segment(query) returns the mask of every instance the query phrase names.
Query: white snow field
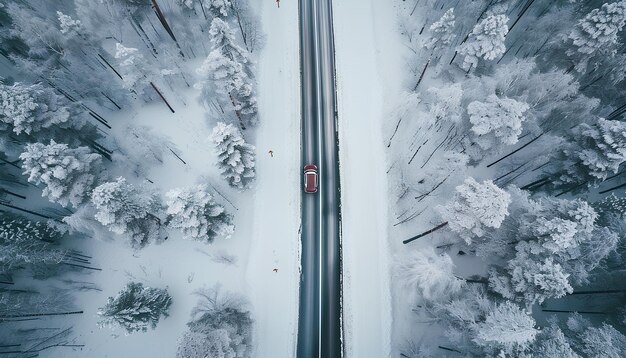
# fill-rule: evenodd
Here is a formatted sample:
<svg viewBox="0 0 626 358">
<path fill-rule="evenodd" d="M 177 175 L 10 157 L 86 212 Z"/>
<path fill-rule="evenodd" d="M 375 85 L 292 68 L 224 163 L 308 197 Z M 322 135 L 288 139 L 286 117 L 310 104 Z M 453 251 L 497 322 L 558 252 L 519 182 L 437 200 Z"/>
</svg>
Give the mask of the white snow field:
<svg viewBox="0 0 626 358">
<path fill-rule="evenodd" d="M 255 320 L 255 357 L 295 357 L 298 309 L 299 277 L 300 172 L 300 123 L 298 15 L 298 1 L 283 1 L 278 9 L 274 1 L 264 1 L 260 7 L 261 19 L 266 40 L 258 65 L 260 125 L 257 130 L 257 179 L 254 190 L 253 219 L 253 239 L 247 273 Z M 269 156 L 268 150 L 273 150 L 273 157 Z"/>
<path fill-rule="evenodd" d="M 343 280 L 344 285 L 343 300 L 345 341 L 347 357 L 390 357 L 391 317 L 387 210 L 388 206 L 385 150 L 382 135 L 383 122 L 389 106 L 400 91 L 402 72 L 402 50 L 396 26 L 396 12 L 392 3 L 374 0 L 346 0 L 333 2 L 338 100 L 338 111 L 341 176 Z"/>
</svg>

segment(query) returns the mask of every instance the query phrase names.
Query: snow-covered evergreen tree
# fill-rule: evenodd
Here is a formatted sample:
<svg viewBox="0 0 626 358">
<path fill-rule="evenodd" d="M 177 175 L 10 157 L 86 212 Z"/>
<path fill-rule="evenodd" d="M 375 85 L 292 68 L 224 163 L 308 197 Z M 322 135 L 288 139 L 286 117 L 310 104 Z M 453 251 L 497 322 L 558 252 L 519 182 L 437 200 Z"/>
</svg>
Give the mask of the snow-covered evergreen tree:
<svg viewBox="0 0 626 358">
<path fill-rule="evenodd" d="M 614 56 L 617 52 L 618 38 L 618 34 L 623 28 L 626 23 L 626 1 L 622 0 L 611 3 L 605 3 L 599 8 L 594 9 L 582 19 L 578 23 L 570 33 L 569 38 L 572 42 L 581 58 L 581 61 L 578 66 L 579 71 L 584 71 L 587 66 L 587 62 L 592 55 L 599 54 L 606 56 Z M 574 51 L 570 50 L 569 55 L 575 55 Z"/>
<path fill-rule="evenodd" d="M 231 7 L 231 2 L 228 0 L 208 0 L 209 9 L 210 9 L 214 16 L 215 16 L 223 18 L 227 18 L 229 15 Z"/>
<path fill-rule="evenodd" d="M 469 104 L 467 110 L 472 125 L 471 129 L 474 134 L 474 139 L 483 150 L 492 149 L 504 145 L 511 145 L 517 143 L 519 135 L 522 133 L 522 125 L 525 119 L 524 112 L 530 108 L 526 103 L 507 98 L 499 98 L 495 95 L 490 95 L 485 102 L 475 101 Z"/>
<path fill-rule="evenodd" d="M 241 357 L 235 349 L 237 344 L 232 340 L 227 329 L 216 329 L 208 332 L 208 333 L 192 331 L 187 331 L 183 336 L 179 343 L 176 358 L 205 358 L 209 357 L 222 358 L 234 358 Z"/>
<path fill-rule="evenodd" d="M 161 213 L 162 209 L 159 199 L 154 191 L 144 187 L 137 187 L 129 183 L 125 179 L 120 177 L 114 181 L 104 183 L 94 189 L 91 198 L 92 202 L 97 210 L 95 217 L 99 222 L 106 226 L 113 232 L 130 237 L 130 245 L 136 249 L 142 248 L 147 244 L 160 241 L 161 225 Z"/>
<path fill-rule="evenodd" d="M 506 274 L 500 275 L 494 270 L 491 272 L 489 282 L 492 289 L 501 294 L 506 298 L 511 299 L 521 296 L 528 307 L 535 303 L 541 303 L 548 298 L 558 298 L 574 291 L 569 281 L 569 274 L 566 273 L 560 264 L 555 262 L 552 258 L 548 257 L 541 261 L 531 255 L 532 246 L 525 242 L 516 245 L 518 253 L 516 257 L 507 264 L 508 270 Z"/>
<path fill-rule="evenodd" d="M 80 20 L 75 20 L 70 16 L 65 14 L 60 11 L 56 12 L 59 22 L 60 30 L 62 34 L 65 34 L 73 31 L 77 32 L 81 31 L 81 24 Z"/>
<path fill-rule="evenodd" d="M 455 21 L 454 8 L 451 8 L 444 13 L 440 19 L 432 24 L 429 28 L 431 35 L 431 39 L 426 44 L 427 49 L 433 49 L 444 46 L 450 45 L 455 37 L 454 30 L 455 25 Z"/>
<path fill-rule="evenodd" d="M 465 42 L 459 45 L 457 49 L 458 53 L 465 56 L 462 66 L 465 70 L 477 67 L 479 59 L 489 60 L 493 60 L 502 55 L 505 51 L 505 38 L 508 32 L 508 27 L 507 23 L 509 19 L 506 15 L 489 15 L 479 22 L 475 26 Z"/>
<path fill-rule="evenodd" d="M 26 265 L 49 264 L 59 264 L 65 257 L 68 251 L 57 247 L 53 244 L 61 237 L 62 233 L 53 226 L 47 224 L 42 222 L 32 221 L 2 212 L 0 219 L 0 273 L 6 274 L 19 267 Z"/>
<path fill-rule="evenodd" d="M 206 185 L 199 185 L 192 187 L 173 189 L 166 194 L 167 198 L 167 213 L 169 216 L 169 226 L 173 228 L 180 229 L 186 237 L 198 240 L 211 242 L 218 237 L 229 238 L 234 231 L 234 227 L 231 223 L 231 216 L 227 214 L 222 206 L 216 203 L 212 195 L 209 193 Z"/>
<path fill-rule="evenodd" d="M 601 358 L 620 358 L 626 356 L 626 336 L 609 324 L 604 323 L 599 327 L 589 327 L 580 334 L 579 338 L 581 342 L 579 345 L 581 351 L 586 357 Z"/>
<path fill-rule="evenodd" d="M 222 175 L 231 186 L 242 189 L 247 188 L 255 177 L 255 159 L 254 155 L 255 147 L 245 142 L 239 129 L 231 124 L 226 124 L 222 122 L 218 122 L 212 133 L 212 140 L 214 141 L 218 157 L 218 163 Z"/>
<path fill-rule="evenodd" d="M 188 324 L 189 328 L 179 343 L 177 358 L 193 358 L 216 357 L 231 358 L 246 357 L 250 356 L 252 333 L 252 327 L 253 321 L 247 307 L 247 301 L 241 296 L 229 293 L 223 293 L 218 285 L 210 289 L 203 289 L 196 292 L 200 299 L 197 306 L 192 311 L 191 320 Z"/>
<path fill-rule="evenodd" d="M 37 184 L 45 184 L 42 195 L 48 197 L 50 201 L 60 203 L 63 207 L 71 204 L 75 207 L 81 204 L 88 198 L 97 182 L 101 171 L 101 156 L 92 152 L 88 147 L 69 148 L 66 144 L 57 143 L 52 139 L 49 144 L 36 143 L 27 145 L 24 152 L 20 156 L 25 175 L 28 175 L 28 181 Z"/>
<path fill-rule="evenodd" d="M 571 140 L 557 157 L 556 168 L 558 176 L 552 184 L 557 190 L 569 189 L 573 191 L 581 190 L 589 186 L 596 186 L 610 175 L 616 174 L 621 164 L 626 162 L 626 123 L 616 120 L 606 120 L 601 118 L 591 124 L 583 123 L 573 130 L 570 136 Z"/>
<path fill-rule="evenodd" d="M 478 345 L 487 348 L 491 356 L 516 356 L 520 353 L 526 351 L 534 341 L 539 331 L 535 326 L 535 322 L 533 318 L 522 310 L 514 303 L 507 301 L 496 306 L 492 311 L 488 313 L 484 321 L 477 324 L 476 329 L 476 336 L 474 340 Z"/>
<path fill-rule="evenodd" d="M 562 330 L 555 324 L 551 324 L 551 325 L 542 329 L 537 336 L 537 342 L 533 345 L 532 350 L 533 356 L 549 358 L 581 358 L 581 356 L 575 352 L 572 348 L 568 338 L 564 334 Z"/>
<path fill-rule="evenodd" d="M 429 247 L 421 250 L 414 250 L 400 260 L 396 266 L 396 274 L 401 281 L 413 291 L 418 292 L 425 298 L 429 300 L 434 300 L 451 295 L 456 294 L 461 288 L 464 282 L 455 276 L 454 271 L 454 264 L 449 256 L 445 253 L 440 255 L 436 253 L 433 248 Z"/>
<path fill-rule="evenodd" d="M 119 66 L 119 71 L 123 79 L 125 88 L 136 91 L 137 93 L 141 93 L 147 81 L 145 74 L 141 69 L 144 68 L 143 56 L 137 48 L 126 47 L 120 43 L 116 43 L 116 51 L 114 57 L 118 60 Z"/>
<path fill-rule="evenodd" d="M 483 236 L 486 228 L 499 228 L 501 223 L 508 214 L 507 208 L 511 200 L 509 194 L 495 185 L 490 180 L 479 183 L 474 179 L 470 177 L 465 180 L 464 184 L 457 186 L 454 198 L 451 202 L 446 205 L 437 207 L 443 219 L 447 221 L 451 230 L 458 233 L 467 243 L 471 243 L 473 238 Z"/>
<path fill-rule="evenodd" d="M 232 106 L 244 129 L 246 125 L 254 125 L 257 121 L 257 108 L 256 95 L 254 91 L 254 83 L 251 77 L 252 72 L 248 58 L 247 52 L 236 44 L 233 32 L 225 21 L 218 18 L 214 18 L 211 25 L 210 32 L 212 47 L 211 51 L 197 72 L 203 79 L 199 85 L 203 88 L 205 98 L 210 98 L 213 92 L 219 94 L 219 99 L 225 108 Z"/>
<path fill-rule="evenodd" d="M 149 327 L 154 329 L 162 316 L 168 317 L 169 308 L 173 300 L 166 289 L 144 287 L 142 283 L 134 282 L 129 282 L 125 288 L 114 297 L 109 297 L 105 306 L 99 309 L 98 313 L 102 318 L 98 325 L 106 327 L 118 325 L 125 329 L 127 333 L 132 333 L 136 331 L 146 331 Z"/>
<path fill-rule="evenodd" d="M 11 129 L 14 133 L 19 134 L 23 132 L 27 134 L 35 133 L 44 128 L 49 128 L 53 126 L 67 126 L 70 119 L 70 110 L 62 104 L 65 102 L 63 98 L 41 84 L 27 85 L 20 83 L 16 83 L 11 85 L 0 84 L 0 130 Z"/>
</svg>

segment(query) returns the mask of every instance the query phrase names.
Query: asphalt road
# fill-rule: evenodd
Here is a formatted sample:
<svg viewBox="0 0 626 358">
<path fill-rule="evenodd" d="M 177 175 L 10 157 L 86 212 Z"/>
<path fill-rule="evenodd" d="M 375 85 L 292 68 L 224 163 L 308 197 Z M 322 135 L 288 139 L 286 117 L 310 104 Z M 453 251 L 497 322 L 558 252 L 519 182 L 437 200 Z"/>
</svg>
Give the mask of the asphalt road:
<svg viewBox="0 0 626 358">
<path fill-rule="evenodd" d="M 301 238 L 302 242 L 301 263 L 300 301 L 298 331 L 297 356 L 301 358 L 316 357 L 341 357 L 342 346 L 341 307 L 340 198 L 335 79 L 334 50 L 331 0 L 299 0 L 300 32 L 302 126 L 301 169 L 307 164 L 316 164 L 319 172 L 319 191 L 315 194 L 302 194 L 302 225 Z"/>
</svg>

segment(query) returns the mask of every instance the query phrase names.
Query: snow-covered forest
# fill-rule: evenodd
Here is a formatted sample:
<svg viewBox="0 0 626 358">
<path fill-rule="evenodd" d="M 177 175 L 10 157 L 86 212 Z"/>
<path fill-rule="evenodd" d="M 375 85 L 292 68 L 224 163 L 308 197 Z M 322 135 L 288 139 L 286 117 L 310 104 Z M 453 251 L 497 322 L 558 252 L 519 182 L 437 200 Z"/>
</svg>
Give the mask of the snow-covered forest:
<svg viewBox="0 0 626 358">
<path fill-rule="evenodd" d="M 255 3 L 244 0 L 65 0 L 61 1 L 1 0 L 0 11 L 0 356 L 21 358 L 38 356 L 81 357 L 125 356 L 246 357 L 251 355 L 254 320 L 246 293 L 239 284 L 244 268 L 237 266 L 238 256 L 247 254 L 249 229 L 238 234 L 238 226 L 249 227 L 250 188 L 255 185 L 256 128 L 261 122 L 257 101 L 257 60 L 264 41 Z"/>
<path fill-rule="evenodd" d="M 410 0 L 397 2 L 400 34 L 406 48 L 404 89 L 385 125 L 390 195 L 390 240 L 395 263 L 392 268 L 393 354 L 405 357 L 626 357 L 626 288 L 624 284 L 626 256 L 626 169 L 626 71 L 626 1 L 505 0 L 487 1 Z"/>
</svg>

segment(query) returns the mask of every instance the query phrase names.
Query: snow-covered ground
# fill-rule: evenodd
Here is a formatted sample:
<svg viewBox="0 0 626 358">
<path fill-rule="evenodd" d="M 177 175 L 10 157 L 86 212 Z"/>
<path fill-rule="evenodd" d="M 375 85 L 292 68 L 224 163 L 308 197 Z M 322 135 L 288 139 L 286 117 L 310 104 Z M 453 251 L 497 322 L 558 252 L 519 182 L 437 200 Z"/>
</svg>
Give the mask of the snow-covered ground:
<svg viewBox="0 0 626 358">
<path fill-rule="evenodd" d="M 333 3 L 337 73 L 340 160 L 341 166 L 342 236 L 344 283 L 344 295 L 343 302 L 347 357 L 390 357 L 391 319 L 389 253 L 387 211 L 388 207 L 385 151 L 382 134 L 383 122 L 391 104 L 399 92 L 402 75 L 402 49 L 396 25 L 396 12 L 391 3 L 374 0 L 348 0 Z"/>
<path fill-rule="evenodd" d="M 112 233 L 104 232 L 94 239 L 76 240 L 73 246 L 93 257 L 93 265 L 103 271 L 80 272 L 70 276 L 73 280 L 94 283 L 99 290 L 77 292 L 77 307 L 85 311 L 83 315 L 58 319 L 73 325 L 77 343 L 86 345 L 81 349 L 58 348 L 47 352 L 51 357 L 125 357 L 130 356 L 173 357 L 197 299 L 193 292 L 219 283 L 226 290 L 241 293 L 250 299 L 252 315 L 254 320 L 255 357 L 289 357 L 294 355 L 297 328 L 299 264 L 299 170 L 299 154 L 300 122 L 297 2 L 285 3 L 278 10 L 274 2 L 259 4 L 266 39 L 258 64 L 260 125 L 246 134 L 257 147 L 257 179 L 252 188 L 244 192 L 231 189 L 220 177 L 216 168 L 213 144 L 209 138 L 214 122 L 207 115 L 208 110 L 198 100 L 200 92 L 194 89 L 165 94 L 177 113 L 171 114 L 161 101 L 146 105 L 139 103 L 132 109 L 109 114 L 116 138 L 125 138 L 128 125 L 148 127 L 152 134 L 164 137 L 169 142 L 168 147 L 181 157 L 185 164 L 165 148 L 163 163 L 150 169 L 144 176 L 153 182 L 162 194 L 173 188 L 203 183 L 211 184 L 216 198 L 235 218 L 235 233 L 230 240 L 217 240 L 210 244 L 185 240 L 177 233 L 172 233 L 163 244 L 149 246 L 136 253 Z M 123 329 L 97 328 L 97 311 L 130 280 L 141 282 L 148 286 L 163 288 L 167 287 L 174 300 L 168 318 L 162 319 L 154 330 L 125 335 Z M 232 263 L 225 263 L 223 258 L 234 259 Z M 133 143 L 126 143 L 126 148 L 132 150 Z M 111 174 L 124 174 L 127 168 Z"/>
<path fill-rule="evenodd" d="M 162 193 L 174 188 L 201 183 L 208 183 L 226 196 L 227 200 L 214 192 L 216 198 L 235 218 L 236 232 L 230 240 L 216 240 L 213 244 L 184 240 L 178 232 L 171 232 L 169 238 L 162 244 L 149 246 L 135 253 L 122 239 L 106 231 L 90 239 L 75 242 L 75 247 L 93 257 L 93 266 L 103 269 L 98 272 L 82 272 L 71 275 L 70 279 L 94 283 L 101 291 L 86 291 L 77 293 L 76 306 L 85 312 L 82 316 L 67 318 L 73 323 L 78 342 L 85 345 L 84 349 L 71 351 L 64 347 L 49 351 L 50 357 L 113 357 L 136 356 L 171 357 L 175 355 L 178 341 L 185 329 L 192 308 L 196 305 L 197 299 L 192 293 L 198 289 L 212 286 L 218 283 L 226 290 L 247 294 L 247 287 L 244 279 L 248 249 L 253 238 L 251 234 L 252 199 L 249 192 L 240 193 L 229 189 L 217 173 L 210 135 L 212 124 L 207 118 L 206 111 L 198 101 L 199 91 L 191 89 L 180 93 L 186 104 L 178 100 L 172 100 L 176 113 L 172 115 L 162 103 L 155 103 L 113 116 L 112 125 L 118 138 L 123 137 L 122 133 L 128 124 L 150 128 L 154 133 L 167 138 L 172 143 L 172 149 L 188 164 L 184 164 L 166 149 L 164 163 L 151 169 L 146 175 Z M 159 322 L 155 330 L 126 335 L 122 329 L 97 328 L 97 310 L 106 303 L 107 297 L 116 295 L 130 280 L 141 282 L 148 286 L 168 289 L 174 300 L 168 317 Z M 225 263 L 222 259 L 231 256 L 234 263 Z"/>
<path fill-rule="evenodd" d="M 300 174 L 299 170 L 300 142 L 300 108 L 299 91 L 298 10 L 297 1 L 284 1 L 278 9 L 273 1 L 265 1 L 261 6 L 261 15 L 266 41 L 258 66 L 259 95 L 259 104 L 261 123 L 257 131 L 257 180 L 255 186 L 253 223 L 253 240 L 247 274 L 256 322 L 255 327 L 255 357 L 291 357 L 295 355 L 298 309 L 299 273 Z M 273 157 L 269 156 L 268 150 L 273 150 Z"/>
</svg>

